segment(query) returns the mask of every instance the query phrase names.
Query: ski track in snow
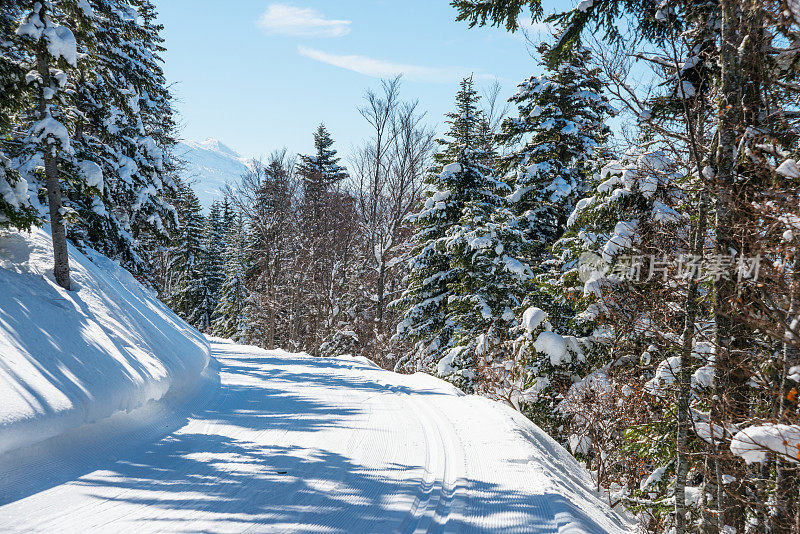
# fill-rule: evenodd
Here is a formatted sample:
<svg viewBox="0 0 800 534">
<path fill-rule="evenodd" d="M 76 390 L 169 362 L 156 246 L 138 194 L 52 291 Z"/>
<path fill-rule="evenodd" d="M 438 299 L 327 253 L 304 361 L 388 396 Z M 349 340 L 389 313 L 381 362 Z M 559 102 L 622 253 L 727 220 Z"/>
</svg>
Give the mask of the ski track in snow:
<svg viewBox="0 0 800 534">
<path fill-rule="evenodd" d="M 485 399 L 464 395 L 447 384 L 426 375 L 401 376 L 351 359 L 323 359 L 214 341 L 211 352 L 219 363 L 219 376 L 210 368 L 203 390 L 187 403 L 171 405 L 169 399 L 80 429 L 25 450 L 0 455 L 0 532 L 371 532 L 477 532 L 559 534 L 629 532 L 631 528 L 592 492 L 589 477 L 567 453 L 519 414 Z"/>
</svg>

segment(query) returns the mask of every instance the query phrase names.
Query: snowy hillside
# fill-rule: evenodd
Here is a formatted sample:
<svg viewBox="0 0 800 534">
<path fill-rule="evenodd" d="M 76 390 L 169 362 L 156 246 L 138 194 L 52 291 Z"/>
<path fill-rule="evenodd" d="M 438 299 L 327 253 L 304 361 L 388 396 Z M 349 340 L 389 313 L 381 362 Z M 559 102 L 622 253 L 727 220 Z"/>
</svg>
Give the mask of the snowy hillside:
<svg viewBox="0 0 800 534">
<path fill-rule="evenodd" d="M 208 208 L 213 201 L 223 198 L 221 192 L 226 184 L 236 182 L 247 169 L 247 160 L 215 138 L 210 138 L 200 142 L 189 140 L 179 143 L 174 152 L 184 163 L 185 168 L 182 174 L 184 178 L 193 183 L 193 187 L 202 205 Z"/>
<path fill-rule="evenodd" d="M 208 343 L 200 334 L 172 313 L 126 271 L 100 255 L 89 252 L 94 262 L 70 246 L 73 291 L 63 291 L 52 279 L 52 248 L 50 234 L 41 228 L 30 232 L 0 231 L 0 393 L 0 453 L 27 446 L 110 416 L 119 411 L 136 409 L 149 401 L 193 391 L 209 361 Z"/>
</svg>

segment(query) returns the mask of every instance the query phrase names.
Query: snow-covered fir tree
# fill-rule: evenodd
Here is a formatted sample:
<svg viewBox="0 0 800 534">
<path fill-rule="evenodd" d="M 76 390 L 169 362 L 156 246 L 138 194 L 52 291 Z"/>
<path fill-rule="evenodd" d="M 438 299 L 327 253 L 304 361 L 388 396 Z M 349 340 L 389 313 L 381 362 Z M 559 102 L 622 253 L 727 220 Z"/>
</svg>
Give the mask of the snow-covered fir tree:
<svg viewBox="0 0 800 534">
<path fill-rule="evenodd" d="M 175 190 L 170 153 L 174 140 L 172 136 L 172 109 L 159 59 L 160 28 L 149 24 L 154 10 L 149 1 L 140 2 L 135 7 L 125 0 L 98 0 L 93 7 L 82 6 L 95 23 L 86 31 L 86 40 L 92 53 L 88 68 L 82 70 L 78 92 L 78 105 L 83 115 L 76 127 L 76 136 L 82 155 L 100 168 L 109 185 L 103 192 L 102 205 L 98 199 L 88 206 L 79 191 L 69 195 L 82 209 L 78 209 L 85 220 L 84 229 L 77 228 L 72 239 L 79 243 L 84 239 L 107 255 L 118 259 L 133 272 L 146 276 L 151 267 L 141 241 L 165 240 L 176 221 L 174 209 L 167 199 Z"/>
<path fill-rule="evenodd" d="M 397 329 L 398 338 L 416 342 L 415 367 L 432 368 L 461 386 L 471 389 L 476 375 L 475 355 L 479 337 L 501 338 L 514 318 L 513 309 L 524 296 L 524 282 L 531 272 L 519 259 L 522 235 L 509 224 L 511 217 L 502 195 L 509 193 L 508 185 L 493 177 L 494 170 L 486 165 L 494 157 L 487 149 L 485 134 L 485 114 L 478 108 L 479 97 L 474 88 L 472 78 L 462 81 L 456 100 L 456 111 L 447 115 L 450 128 L 446 138 L 439 141 L 442 148 L 435 158 L 438 169 L 426 178 L 427 196 L 423 208 L 409 218 L 417 230 L 413 238 L 412 258 L 409 264 L 408 287 L 395 305 L 406 311 Z"/>
<path fill-rule="evenodd" d="M 450 284 L 451 293 L 448 299 L 447 321 L 454 325 L 453 348 L 437 366 L 438 372 L 444 376 L 456 374 L 466 380 L 457 380 L 461 385 L 471 390 L 484 377 L 476 376 L 479 368 L 478 355 L 491 355 L 507 338 L 508 332 L 515 322 L 515 309 L 521 304 L 526 292 L 526 283 L 532 276 L 531 270 L 521 259 L 525 242 L 524 234 L 514 225 L 512 216 L 501 193 L 507 192 L 507 185 L 490 176 L 494 170 L 477 162 L 487 160 L 484 152 L 465 149 L 456 163 L 446 166 L 443 172 L 455 173 L 452 181 L 464 189 L 455 191 L 466 199 L 459 221 L 446 232 L 444 245 L 450 260 L 453 280 Z"/>
<path fill-rule="evenodd" d="M 4 155 L 4 178 L 15 193 L 17 209 L 11 201 L 7 218 L 24 227 L 32 213 L 21 191 L 27 183 L 30 201 L 37 206 L 39 186 L 46 188 L 59 282 L 66 286 L 68 275 L 64 237 L 78 246 L 88 245 L 119 262 L 145 280 L 152 267 L 142 244 L 163 241 L 175 220 L 175 212 L 168 199 L 175 191 L 169 152 L 174 142 L 171 104 L 160 62 L 160 27 L 152 24 L 154 9 L 149 0 L 130 2 L 124 0 L 65 0 L 58 2 L 8 2 L 3 11 L 3 48 L 0 75 L 11 92 L 3 104 L 4 121 L 0 121 L 5 140 L 0 150 Z M 25 85 L 8 80 L 13 71 L 23 71 Z"/>
<path fill-rule="evenodd" d="M 462 149 L 475 149 L 480 115 L 477 105 L 479 97 L 470 78 L 462 81 L 460 90 L 456 96 L 456 111 L 447 114 L 449 127 L 446 139 L 437 139 L 441 149 L 434 157 L 435 165 L 425 177 L 426 197 L 420 210 L 407 217 L 415 229 L 404 293 L 393 305 L 404 311 L 403 318 L 397 327 L 397 338 L 414 342 L 414 354 L 398 361 L 398 368 L 426 369 L 436 362 L 450 349 L 453 326 L 448 319 L 448 301 L 453 291 L 452 287 L 456 280 L 456 270 L 451 264 L 451 257 L 446 245 L 447 231 L 460 222 L 465 199 L 456 195 L 460 185 L 456 182 L 458 174 L 452 171 L 457 167 L 445 168 L 457 160 Z"/>
<path fill-rule="evenodd" d="M 248 291 L 246 283 L 246 274 L 248 267 L 247 237 L 241 214 L 234 214 L 226 236 L 226 245 L 224 253 L 224 280 L 220 289 L 219 300 L 214 315 L 212 332 L 217 336 L 242 342 L 246 340 L 246 334 L 248 330 Z"/>
<path fill-rule="evenodd" d="M 314 155 L 300 155 L 296 171 L 303 179 L 304 191 L 307 201 L 315 206 L 322 201 L 322 196 L 334 186 L 338 184 L 348 176 L 347 169 L 339 164 L 340 159 L 337 155 L 337 151 L 333 147 L 334 141 L 325 126 L 321 123 L 313 134 L 315 150 Z"/>
<path fill-rule="evenodd" d="M 79 113 L 75 104 L 75 85 L 79 80 L 79 68 L 85 64 L 85 56 L 79 54 L 84 48 L 86 42 L 79 42 L 72 30 L 92 23 L 78 1 L 66 1 L 58 3 L 44 2 L 24 3 L 14 10 L 18 18 L 16 31 L 10 46 L 14 48 L 14 54 L 30 69 L 25 76 L 30 92 L 16 118 L 18 128 L 27 130 L 25 135 L 17 138 L 19 150 L 14 154 L 17 165 L 26 181 L 32 184 L 45 183 L 54 251 L 54 275 L 58 285 L 70 289 L 70 277 L 65 224 L 78 221 L 73 208 L 64 205 L 63 188 L 97 188 L 93 180 L 97 174 L 86 180 L 85 173 L 76 172 L 79 162 L 75 160 L 74 134 L 75 120 Z"/>
<path fill-rule="evenodd" d="M 38 220 L 38 212 L 32 202 L 27 180 L 21 176 L 9 156 L 15 149 L 9 145 L 13 142 L 10 134 L 13 126 L 14 115 L 23 107 L 26 94 L 23 55 L 19 49 L 14 46 L 17 5 L 17 0 L 2 0 L 0 4 L 0 227 L 27 228 Z"/>
<path fill-rule="evenodd" d="M 211 326 L 219 301 L 221 289 L 225 278 L 225 264 L 224 255 L 226 248 L 226 238 L 227 232 L 222 214 L 222 206 L 218 201 L 211 204 L 204 231 L 204 250 L 202 270 L 205 290 L 204 299 L 200 307 L 203 318 L 202 322 L 207 329 Z"/>
<path fill-rule="evenodd" d="M 205 222 L 199 200 L 188 184 L 181 184 L 179 191 L 178 207 L 179 227 L 175 244 L 171 252 L 169 268 L 172 278 L 168 301 L 173 310 L 191 324 L 201 330 L 207 329 L 211 319 L 208 312 L 211 295 L 206 283 L 204 259 L 206 255 L 203 238 Z"/>
<path fill-rule="evenodd" d="M 505 119 L 497 140 L 511 149 L 501 160 L 501 167 L 507 174 L 506 180 L 513 185 L 513 191 L 509 198 L 517 225 L 524 231 L 531 245 L 528 253 L 532 259 L 541 260 L 551 246 L 564 232 L 567 219 L 584 191 L 587 174 L 592 173 L 592 161 L 604 155 L 599 152 L 611 132 L 603 121 L 614 112 L 603 92 L 598 69 L 591 66 L 591 54 L 588 49 L 579 46 L 567 60 L 551 70 L 543 58 L 540 63 L 547 73 L 542 76 L 529 78 L 520 84 L 518 92 L 508 100 L 517 106 L 518 116 Z M 544 57 L 551 48 L 543 42 L 537 50 Z"/>
</svg>

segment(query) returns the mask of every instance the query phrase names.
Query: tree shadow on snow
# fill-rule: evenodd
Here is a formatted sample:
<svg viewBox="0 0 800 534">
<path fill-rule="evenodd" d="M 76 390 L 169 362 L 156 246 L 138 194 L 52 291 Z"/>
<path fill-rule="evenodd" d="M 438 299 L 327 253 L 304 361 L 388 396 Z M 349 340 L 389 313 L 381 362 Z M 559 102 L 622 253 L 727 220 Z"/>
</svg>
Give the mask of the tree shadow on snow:
<svg viewBox="0 0 800 534">
<path fill-rule="evenodd" d="M 222 385 L 222 402 L 195 415 L 198 419 L 239 428 L 238 437 L 191 432 L 192 425 L 170 435 L 137 454 L 111 465 L 106 471 L 89 474 L 78 481 L 80 491 L 104 500 L 147 507 L 137 513 L 142 528 L 202 532 L 233 530 L 316 532 L 408 532 L 422 529 L 435 532 L 443 529 L 443 518 L 447 518 L 447 529 L 460 532 L 547 533 L 563 532 L 588 533 L 604 531 L 595 521 L 559 494 L 517 493 L 496 485 L 475 480 L 458 480 L 453 487 L 444 488 L 419 466 L 394 464 L 378 471 L 358 464 L 352 458 L 316 447 L 293 447 L 280 443 L 281 431 L 315 432 L 358 415 L 358 408 L 339 406 L 313 395 L 313 387 L 372 390 L 389 394 L 398 387 L 358 379 L 354 373 L 309 373 L 302 359 L 268 356 L 229 361 L 222 356 L 223 372 L 230 378 Z M 275 441 L 267 445 L 243 438 L 251 432 L 275 431 Z M 310 388 L 306 397 L 280 389 L 281 381 L 305 384 Z M 314 365 L 342 368 L 343 364 L 314 359 Z M 109 507 L 110 514 L 126 515 L 126 506 Z"/>
</svg>

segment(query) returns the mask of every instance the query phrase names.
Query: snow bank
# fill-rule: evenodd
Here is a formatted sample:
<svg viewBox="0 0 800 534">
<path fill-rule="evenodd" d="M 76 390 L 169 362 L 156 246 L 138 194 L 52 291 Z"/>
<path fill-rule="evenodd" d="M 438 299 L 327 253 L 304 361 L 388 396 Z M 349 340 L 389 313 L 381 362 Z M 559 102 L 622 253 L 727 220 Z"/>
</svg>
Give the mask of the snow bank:
<svg viewBox="0 0 800 534">
<path fill-rule="evenodd" d="M 800 425 L 769 424 L 748 427 L 736 434 L 731 441 L 730 450 L 736 455 L 744 459 L 746 463 L 765 462 L 769 453 L 774 453 L 786 460 L 800 463 Z"/>
<path fill-rule="evenodd" d="M 104 419 L 119 411 L 128 411 L 163 397 L 190 393 L 195 389 L 209 361 L 209 347 L 205 338 L 175 315 L 126 271 L 97 253 L 89 252 L 93 262 L 74 248 L 69 248 L 73 291 L 64 291 L 54 283 L 52 276 L 52 248 L 49 232 L 36 228 L 30 233 L 0 231 L 0 399 L 0 453 L 36 443 L 89 423 Z"/>
</svg>

